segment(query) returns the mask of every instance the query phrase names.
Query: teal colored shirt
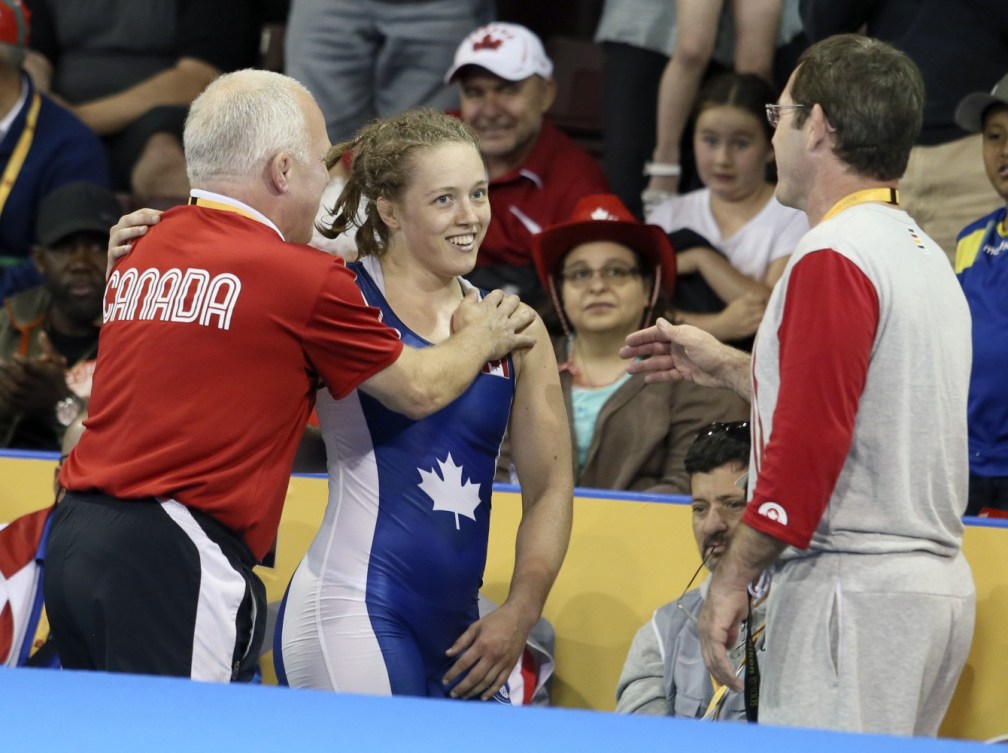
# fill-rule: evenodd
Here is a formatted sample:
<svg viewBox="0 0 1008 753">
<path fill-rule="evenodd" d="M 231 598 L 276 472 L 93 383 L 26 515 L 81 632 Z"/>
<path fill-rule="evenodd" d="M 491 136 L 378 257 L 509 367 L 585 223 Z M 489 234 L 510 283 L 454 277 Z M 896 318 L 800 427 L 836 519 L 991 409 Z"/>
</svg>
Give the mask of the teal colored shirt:
<svg viewBox="0 0 1008 753">
<path fill-rule="evenodd" d="M 609 385 L 598 388 L 591 388 L 573 387 L 571 391 L 577 458 L 577 473 L 579 478 L 584 467 L 593 436 L 597 417 L 605 404 L 614 393 L 630 378 L 630 374 L 624 374 L 621 378 Z"/>
</svg>

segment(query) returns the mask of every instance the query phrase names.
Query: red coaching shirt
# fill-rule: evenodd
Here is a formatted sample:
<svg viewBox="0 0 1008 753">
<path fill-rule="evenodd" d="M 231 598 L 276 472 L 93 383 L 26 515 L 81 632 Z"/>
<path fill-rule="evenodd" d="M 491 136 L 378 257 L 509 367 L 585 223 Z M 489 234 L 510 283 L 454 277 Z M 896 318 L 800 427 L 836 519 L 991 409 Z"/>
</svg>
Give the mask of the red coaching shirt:
<svg viewBox="0 0 1008 753">
<path fill-rule="evenodd" d="M 521 168 L 491 181 L 489 195 L 493 216 L 477 257 L 476 266 L 507 265 L 523 266 L 532 264 L 531 248 L 532 236 L 568 219 L 580 199 L 589 195 L 609 192 L 608 184 L 598 162 L 556 127 L 549 119 L 545 119 L 532 153 Z"/>
<path fill-rule="evenodd" d="M 166 497 L 207 513 L 244 538 L 256 558 L 262 558 L 275 538 L 295 451 L 312 408 L 319 378 L 338 399 L 395 361 L 403 348 L 395 331 L 380 323 L 377 309 L 367 307 L 344 261 L 306 246 L 284 243 L 275 229 L 247 212 L 188 205 L 168 211 L 115 269 L 106 288 L 98 358 L 85 433 L 61 472 L 61 484 L 73 491 L 97 490 L 119 498 Z"/>
</svg>

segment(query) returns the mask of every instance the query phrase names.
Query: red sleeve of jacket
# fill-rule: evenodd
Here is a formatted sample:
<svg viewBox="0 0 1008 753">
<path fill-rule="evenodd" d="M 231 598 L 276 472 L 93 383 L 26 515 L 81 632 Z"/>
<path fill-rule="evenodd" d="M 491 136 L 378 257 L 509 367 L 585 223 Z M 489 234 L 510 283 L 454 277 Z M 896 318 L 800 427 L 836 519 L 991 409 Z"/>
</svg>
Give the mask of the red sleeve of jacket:
<svg viewBox="0 0 1008 753">
<path fill-rule="evenodd" d="M 791 269 L 779 331 L 779 390 L 770 438 L 759 456 L 758 482 L 742 520 L 753 528 L 795 547 L 807 548 L 829 500 L 851 445 L 860 396 L 863 390 L 879 317 L 878 296 L 872 283 L 853 262 L 829 248 L 807 254 Z"/>
</svg>

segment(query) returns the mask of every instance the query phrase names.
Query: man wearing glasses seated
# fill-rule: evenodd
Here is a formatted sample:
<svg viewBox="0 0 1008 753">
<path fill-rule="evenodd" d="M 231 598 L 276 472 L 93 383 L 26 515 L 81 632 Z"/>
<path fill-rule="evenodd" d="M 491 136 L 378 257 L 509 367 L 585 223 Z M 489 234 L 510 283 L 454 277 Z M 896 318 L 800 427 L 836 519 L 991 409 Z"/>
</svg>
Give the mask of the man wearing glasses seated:
<svg viewBox="0 0 1008 753">
<path fill-rule="evenodd" d="M 716 687 L 703 663 L 696 620 L 707 593 L 709 577 L 698 588 L 688 590 L 679 598 L 657 609 L 649 622 L 640 628 L 633 641 L 617 686 L 617 712 L 711 719 L 741 720 L 754 713 L 754 707 L 746 708 L 745 693 L 728 690 L 724 685 Z M 749 424 L 741 422 L 714 423 L 702 430 L 690 447 L 684 463 L 690 476 L 692 502 L 692 530 L 704 564 L 713 573 L 746 506 L 745 482 L 750 454 Z M 764 618 L 763 593 L 753 599 L 751 632 L 740 628 L 740 639 L 730 658 L 740 677 L 744 677 L 747 637 L 752 636 L 754 649 L 762 656 L 762 637 Z M 686 588 L 692 584 L 699 572 L 699 567 Z M 747 687 L 753 687 L 754 676 Z"/>
</svg>

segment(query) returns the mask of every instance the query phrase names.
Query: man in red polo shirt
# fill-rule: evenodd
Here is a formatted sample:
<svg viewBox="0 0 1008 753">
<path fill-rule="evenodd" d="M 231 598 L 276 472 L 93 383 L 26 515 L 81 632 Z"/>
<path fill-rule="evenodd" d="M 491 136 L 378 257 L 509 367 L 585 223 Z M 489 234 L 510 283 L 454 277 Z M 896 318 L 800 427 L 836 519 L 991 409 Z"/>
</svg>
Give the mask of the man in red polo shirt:
<svg viewBox="0 0 1008 753">
<path fill-rule="evenodd" d="M 531 261 L 531 236 L 569 217 L 578 201 L 584 196 L 609 191 L 605 176 L 596 161 L 544 117 L 557 94 L 552 65 L 539 38 L 524 26 L 508 23 L 493 23 L 476 29 L 460 45 L 445 80 L 460 84 L 461 118 L 476 131 L 488 167 L 493 218 L 479 252 L 476 269 L 467 277 L 475 284 L 486 289 L 502 288 L 533 304 L 543 294 Z"/>
</svg>

